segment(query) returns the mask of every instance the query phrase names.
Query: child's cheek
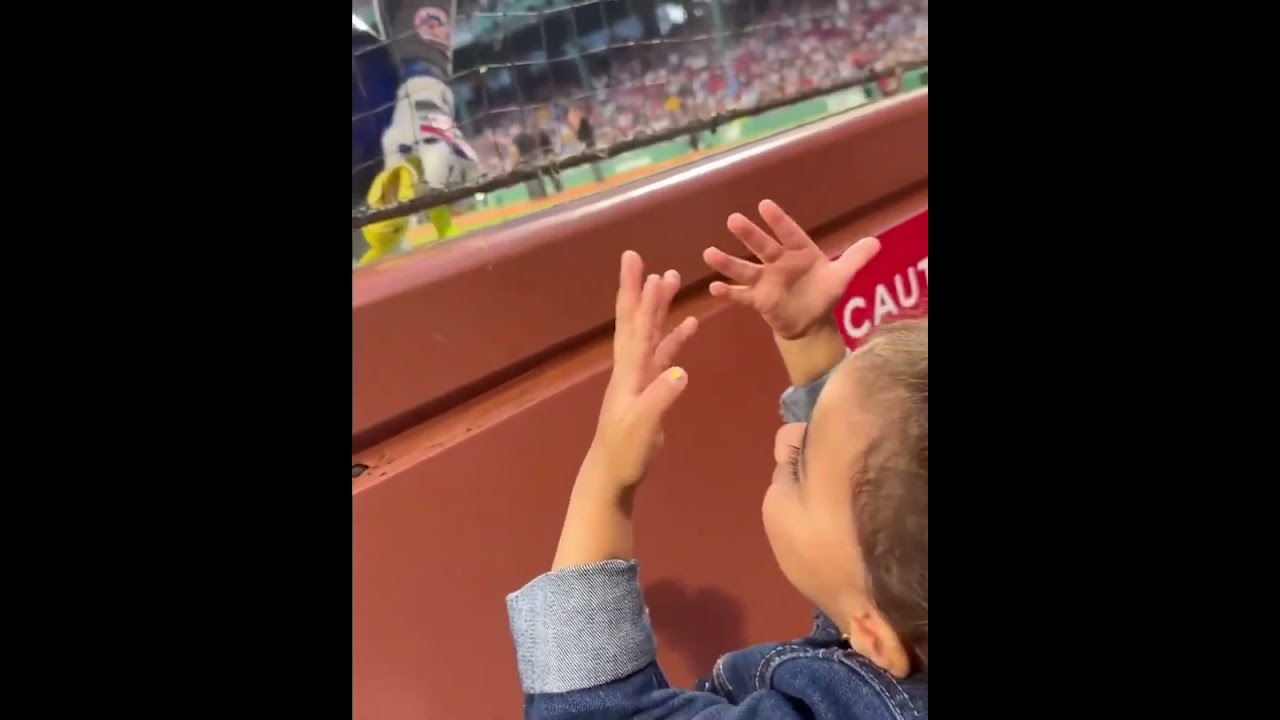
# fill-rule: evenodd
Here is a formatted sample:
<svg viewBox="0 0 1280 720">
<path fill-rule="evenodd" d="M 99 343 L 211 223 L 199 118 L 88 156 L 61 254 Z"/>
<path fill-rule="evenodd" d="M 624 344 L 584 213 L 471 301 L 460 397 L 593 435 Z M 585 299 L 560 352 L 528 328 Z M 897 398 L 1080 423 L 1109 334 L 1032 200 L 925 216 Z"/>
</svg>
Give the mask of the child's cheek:
<svg viewBox="0 0 1280 720">
<path fill-rule="evenodd" d="M 773 482 L 766 491 L 762 507 L 762 519 L 765 533 L 776 560 L 784 575 L 794 584 L 797 579 L 794 575 L 799 566 L 797 552 L 793 509 L 794 500 L 790 495 L 794 492 L 795 486 L 789 486 L 784 482 Z"/>
<path fill-rule="evenodd" d="M 776 471 L 773 480 L 765 492 L 762 504 L 762 518 L 765 531 L 771 545 L 775 545 L 775 535 L 781 520 L 778 516 L 777 497 L 780 484 Z"/>
</svg>

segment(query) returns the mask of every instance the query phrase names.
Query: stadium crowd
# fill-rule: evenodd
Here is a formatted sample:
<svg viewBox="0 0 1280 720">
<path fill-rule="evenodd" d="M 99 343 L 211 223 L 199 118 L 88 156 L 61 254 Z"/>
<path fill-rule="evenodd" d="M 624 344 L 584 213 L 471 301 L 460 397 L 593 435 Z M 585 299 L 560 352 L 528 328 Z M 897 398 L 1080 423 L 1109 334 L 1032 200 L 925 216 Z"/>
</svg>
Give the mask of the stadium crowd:
<svg viewBox="0 0 1280 720">
<path fill-rule="evenodd" d="M 907 63 L 928 61 L 928 0 L 807 0 L 774 5 L 770 11 L 733 23 L 718 38 L 707 13 L 691 16 L 656 42 L 624 43 L 588 57 L 582 81 L 564 82 L 564 74 L 513 73 L 522 102 L 491 106 L 493 94 L 480 87 L 483 77 L 472 74 L 473 91 L 460 93 L 469 96 L 461 127 L 481 159 L 481 174 L 500 174 L 508 170 L 518 154 L 512 149 L 518 135 L 527 130 L 545 131 L 551 137 L 554 155 L 572 154 L 585 149 L 575 125 L 579 116 L 588 117 L 598 148 L 641 133 L 659 131 L 733 108 L 754 106 Z M 490 11 L 496 0 L 477 0 L 460 7 L 459 15 L 476 10 Z M 573 57 L 555 57 L 549 62 L 577 62 Z"/>
</svg>

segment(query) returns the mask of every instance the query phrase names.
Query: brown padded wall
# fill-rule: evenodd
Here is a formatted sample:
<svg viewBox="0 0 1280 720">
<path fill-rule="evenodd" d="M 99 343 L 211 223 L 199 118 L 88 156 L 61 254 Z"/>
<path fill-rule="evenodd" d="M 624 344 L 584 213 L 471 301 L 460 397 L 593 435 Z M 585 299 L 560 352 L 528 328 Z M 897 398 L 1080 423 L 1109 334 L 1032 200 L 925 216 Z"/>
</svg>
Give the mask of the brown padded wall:
<svg viewBox="0 0 1280 720">
<path fill-rule="evenodd" d="M 570 486 L 590 434 L 609 367 L 608 334 L 549 359 L 524 375 L 352 457 L 370 467 L 353 485 L 353 713 L 360 720 L 460 720 L 521 717 L 521 703 L 503 598 L 549 566 Z M 796 636 L 808 630 L 809 610 L 776 570 L 759 521 L 759 504 L 771 471 L 772 436 L 778 425 L 777 398 L 786 381 L 768 334 L 756 317 L 707 298 L 703 289 L 693 287 L 672 315 L 697 314 L 703 327 L 680 361 L 690 374 L 690 387 L 667 423 L 667 445 L 640 494 L 637 509 L 637 553 L 659 644 L 659 658 L 673 683 L 686 686 L 709 670 L 719 653 L 743 645 Z M 862 157 L 908 154 L 921 172 L 913 180 L 882 186 L 882 192 L 861 194 L 821 227 L 797 213 L 824 246 L 834 251 L 862 235 L 881 231 L 927 206 L 927 97 L 920 115 L 896 116 L 903 129 L 895 134 L 850 135 L 845 142 L 898 140 L 896 148 L 863 149 Z M 701 234 L 680 235 L 678 253 L 666 237 L 633 237 L 635 249 L 666 267 L 722 238 L 723 208 L 675 201 L 670 212 L 692 213 L 680 226 L 705 228 Z M 561 276 L 606 295 L 577 315 L 597 328 L 609 317 L 617 251 L 612 245 Z M 795 190 L 829 174 L 792 167 L 793 175 L 771 174 L 767 182 L 746 182 L 732 208 L 746 210 L 765 195 L 793 207 Z M 402 315 L 401 327 L 435 327 L 433 316 Z M 705 273 L 686 272 L 692 283 L 705 284 Z M 573 222 L 559 223 L 562 234 L 576 231 Z M 355 406 L 367 400 L 356 382 Z M 543 239 L 528 254 L 555 245 Z M 787 162 L 776 158 L 768 166 L 786 170 Z M 493 342 L 514 352 L 500 336 Z M 733 195 L 733 187 L 713 191 Z"/>
<path fill-rule="evenodd" d="M 637 249 L 654 264 L 679 270 L 690 284 L 709 274 L 699 258 L 705 245 L 716 244 L 733 253 L 741 250 L 724 230 L 724 218 L 733 211 L 749 211 L 760 198 L 772 197 L 809 229 L 831 222 L 927 178 L 927 90 L 921 90 L 716 155 L 655 177 L 537 213 L 527 218 L 353 273 L 353 340 L 354 374 L 353 452 L 368 446 L 422 407 L 552 346 L 608 324 L 614 278 L 590 269 L 608 267 L 625 248 Z"/>
</svg>

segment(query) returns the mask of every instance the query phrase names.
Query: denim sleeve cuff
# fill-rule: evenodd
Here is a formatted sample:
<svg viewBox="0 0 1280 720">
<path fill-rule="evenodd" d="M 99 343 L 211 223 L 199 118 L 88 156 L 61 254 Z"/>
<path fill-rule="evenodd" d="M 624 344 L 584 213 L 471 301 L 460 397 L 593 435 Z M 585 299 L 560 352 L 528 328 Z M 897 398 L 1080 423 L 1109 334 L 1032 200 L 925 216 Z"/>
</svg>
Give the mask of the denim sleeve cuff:
<svg viewBox="0 0 1280 720">
<path fill-rule="evenodd" d="M 655 644 L 634 561 L 611 560 L 583 566 L 562 569 L 541 575 L 507 598 L 507 608 L 523 691 L 527 694 L 557 693 L 590 688 L 628 676 L 654 661 Z"/>
<path fill-rule="evenodd" d="M 833 368 L 825 374 L 808 385 L 789 387 L 782 395 L 780 401 L 781 411 L 784 422 L 807 422 L 810 418 L 819 396 L 834 369 Z"/>
</svg>

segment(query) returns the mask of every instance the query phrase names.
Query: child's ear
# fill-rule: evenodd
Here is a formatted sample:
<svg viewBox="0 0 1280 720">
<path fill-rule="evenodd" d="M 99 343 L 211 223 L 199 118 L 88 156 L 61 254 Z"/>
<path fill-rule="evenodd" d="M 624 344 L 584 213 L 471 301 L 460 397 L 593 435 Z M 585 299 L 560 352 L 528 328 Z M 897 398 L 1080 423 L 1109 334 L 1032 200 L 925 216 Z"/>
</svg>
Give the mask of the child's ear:
<svg viewBox="0 0 1280 720">
<path fill-rule="evenodd" d="M 893 676 L 905 679 L 910 673 L 910 662 L 908 654 L 897 634 L 880 612 L 873 607 L 867 606 L 856 613 L 849 623 L 849 642 L 853 649 Z"/>
</svg>

